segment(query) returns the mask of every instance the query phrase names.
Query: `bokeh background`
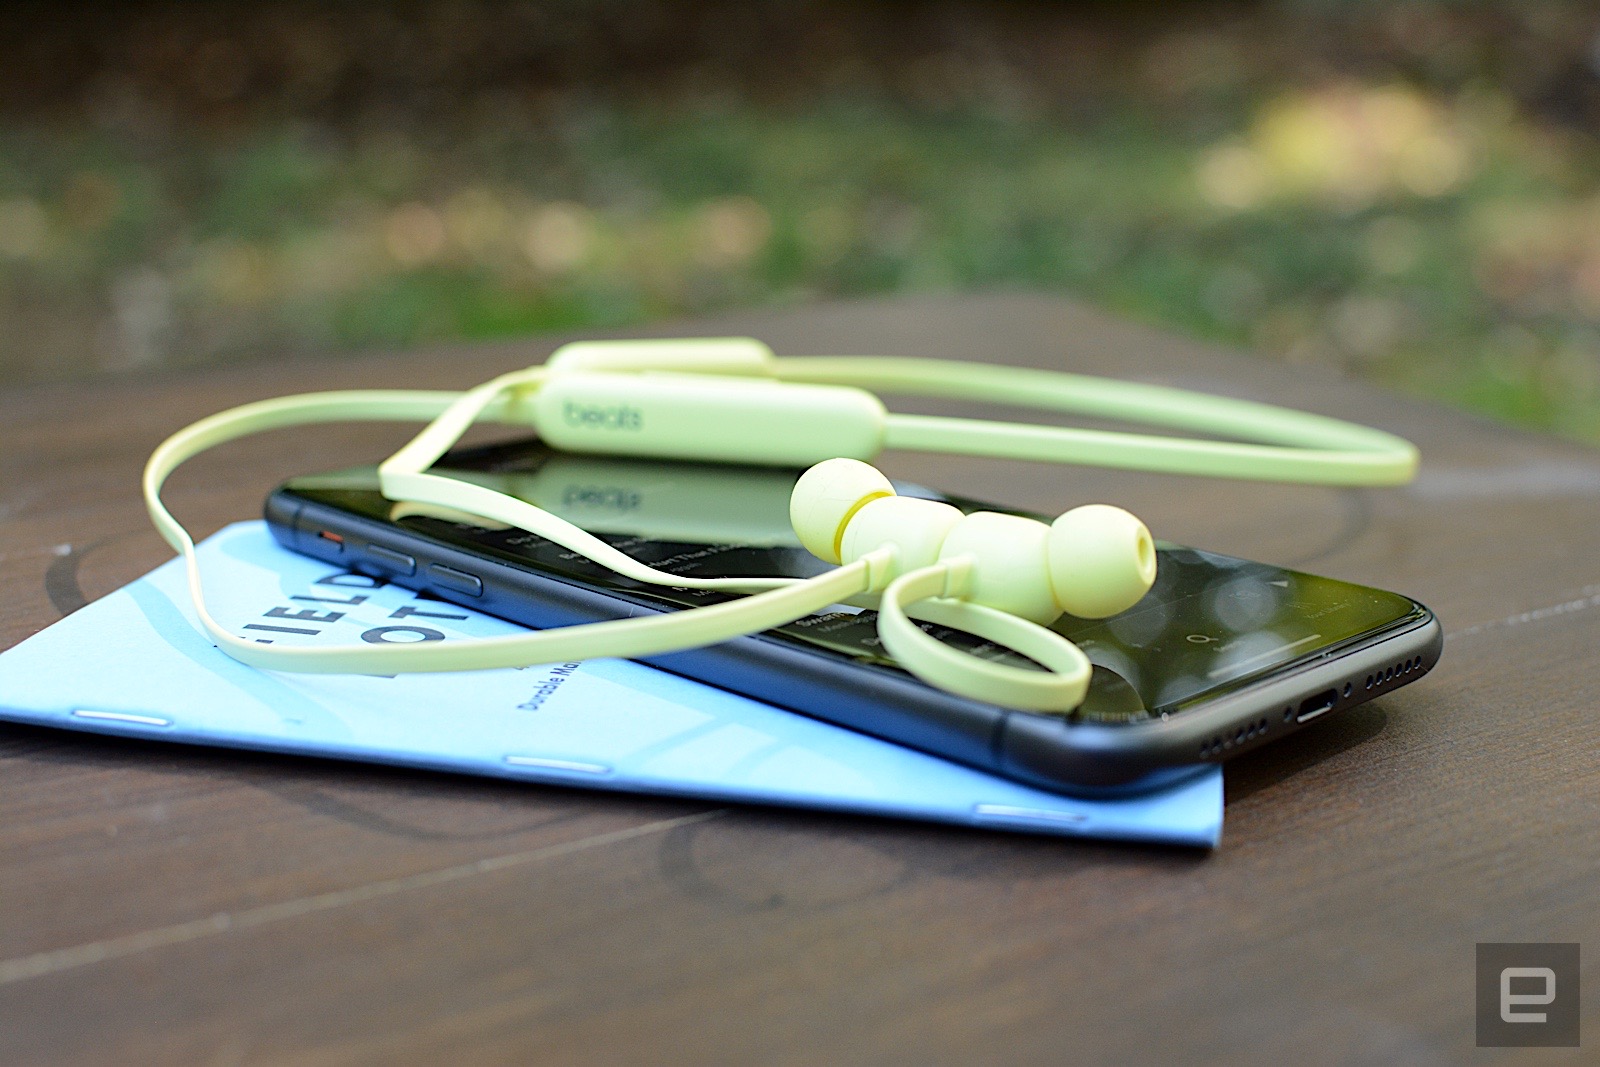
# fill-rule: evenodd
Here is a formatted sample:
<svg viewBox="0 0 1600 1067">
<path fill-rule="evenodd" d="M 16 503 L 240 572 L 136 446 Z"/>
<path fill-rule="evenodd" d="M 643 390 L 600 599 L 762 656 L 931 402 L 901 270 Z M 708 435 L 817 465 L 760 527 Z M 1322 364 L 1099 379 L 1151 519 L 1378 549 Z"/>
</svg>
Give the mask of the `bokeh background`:
<svg viewBox="0 0 1600 1067">
<path fill-rule="evenodd" d="M 1159 3 L 565 0 L 0 4 L 0 385 L 578 328 L 605 329 L 721 310 L 883 294 L 1036 288 L 1074 295 L 1123 315 L 1251 349 L 1265 359 L 1326 365 L 1516 422 L 1600 443 L 1600 6 L 1572 1 Z"/>
</svg>

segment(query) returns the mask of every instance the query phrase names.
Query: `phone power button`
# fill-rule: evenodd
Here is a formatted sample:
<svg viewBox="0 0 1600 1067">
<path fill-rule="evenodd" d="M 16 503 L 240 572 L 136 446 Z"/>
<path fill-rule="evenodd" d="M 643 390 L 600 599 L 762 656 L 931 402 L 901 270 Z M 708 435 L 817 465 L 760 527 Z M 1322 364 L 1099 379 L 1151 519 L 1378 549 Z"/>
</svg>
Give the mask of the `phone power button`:
<svg viewBox="0 0 1600 1067">
<path fill-rule="evenodd" d="M 433 564 L 428 567 L 428 578 L 440 586 L 456 592 L 476 597 L 482 595 L 482 582 L 477 576 L 439 564 Z"/>
</svg>

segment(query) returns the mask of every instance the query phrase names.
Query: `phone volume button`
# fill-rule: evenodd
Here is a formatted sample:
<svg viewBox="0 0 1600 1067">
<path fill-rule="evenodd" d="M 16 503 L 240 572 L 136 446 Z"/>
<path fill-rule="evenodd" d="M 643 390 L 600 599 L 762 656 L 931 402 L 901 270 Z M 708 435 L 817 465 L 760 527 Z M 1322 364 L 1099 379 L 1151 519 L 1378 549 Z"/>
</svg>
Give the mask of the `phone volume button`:
<svg viewBox="0 0 1600 1067">
<path fill-rule="evenodd" d="M 364 551 L 368 558 L 403 576 L 414 575 L 416 568 L 416 560 L 412 556 L 374 544 L 370 544 L 365 547 Z"/>
<path fill-rule="evenodd" d="M 433 564 L 428 567 L 427 575 L 430 580 L 447 589 L 475 597 L 482 596 L 482 582 L 477 576 L 440 564 Z"/>
</svg>

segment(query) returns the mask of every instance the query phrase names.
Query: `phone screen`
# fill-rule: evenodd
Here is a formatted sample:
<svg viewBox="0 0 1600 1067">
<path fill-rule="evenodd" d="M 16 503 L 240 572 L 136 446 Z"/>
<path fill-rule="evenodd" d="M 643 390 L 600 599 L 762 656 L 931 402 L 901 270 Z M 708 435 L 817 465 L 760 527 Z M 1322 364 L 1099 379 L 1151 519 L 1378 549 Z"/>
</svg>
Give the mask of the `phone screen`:
<svg viewBox="0 0 1600 1067">
<path fill-rule="evenodd" d="M 1401 595 L 1159 541 L 1155 586 L 1135 607 L 1106 620 L 1084 620 L 1064 615 L 1051 627 L 1081 646 L 1095 668 L 1088 696 L 1074 717 L 1108 724 L 1174 714 L 1253 680 L 1425 617 L 1425 609 Z M 496 489 L 554 512 L 652 567 L 684 576 L 812 576 L 830 568 L 799 545 L 789 526 L 787 500 L 800 471 L 574 455 L 555 452 L 534 441 L 452 452 L 434 470 Z M 405 527 L 423 537 L 561 579 L 611 591 L 621 597 L 679 608 L 720 602 L 726 594 L 649 585 L 628 579 L 541 537 L 517 529 L 491 529 L 388 500 L 379 493 L 375 468 L 367 467 L 290 480 L 289 493 L 360 516 Z M 768 635 L 898 671 L 879 643 L 874 611 L 841 605 L 769 631 Z M 929 632 L 976 655 L 1029 667 L 1031 660 L 970 635 L 923 623 Z M 920 486 L 896 484 L 900 494 L 944 501 L 967 511 L 1023 512 L 942 494 Z"/>
</svg>

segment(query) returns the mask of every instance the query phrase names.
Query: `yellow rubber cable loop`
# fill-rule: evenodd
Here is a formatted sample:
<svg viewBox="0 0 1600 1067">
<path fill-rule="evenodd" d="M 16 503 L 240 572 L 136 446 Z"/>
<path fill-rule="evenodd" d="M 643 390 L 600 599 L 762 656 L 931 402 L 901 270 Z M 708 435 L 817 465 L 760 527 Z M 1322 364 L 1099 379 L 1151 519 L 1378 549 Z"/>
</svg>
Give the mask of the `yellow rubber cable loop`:
<svg viewBox="0 0 1600 1067">
<path fill-rule="evenodd" d="M 878 628 L 884 647 L 904 669 L 933 686 L 982 702 L 1037 711 L 1067 712 L 1082 704 L 1093 668 L 1082 651 L 1067 638 L 1038 624 L 998 610 L 947 597 L 959 590 L 960 581 L 952 581 L 952 570 L 966 561 L 945 561 L 904 574 L 893 581 L 882 595 Z M 908 615 L 908 610 L 920 619 L 982 637 L 1028 657 L 1045 668 L 1042 672 L 987 660 L 944 644 L 916 625 Z"/>
</svg>

